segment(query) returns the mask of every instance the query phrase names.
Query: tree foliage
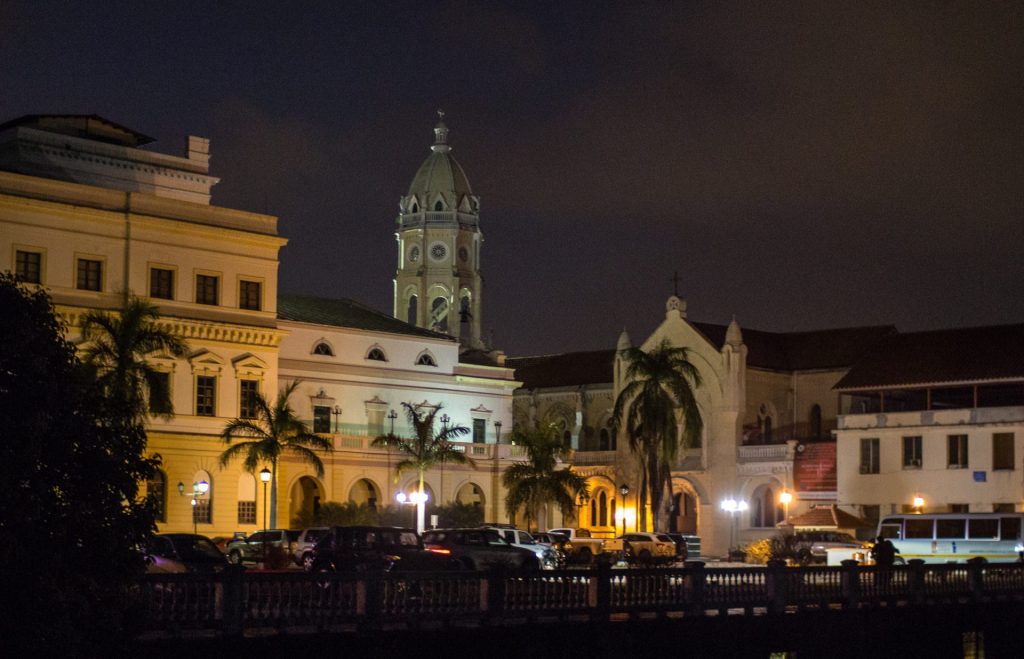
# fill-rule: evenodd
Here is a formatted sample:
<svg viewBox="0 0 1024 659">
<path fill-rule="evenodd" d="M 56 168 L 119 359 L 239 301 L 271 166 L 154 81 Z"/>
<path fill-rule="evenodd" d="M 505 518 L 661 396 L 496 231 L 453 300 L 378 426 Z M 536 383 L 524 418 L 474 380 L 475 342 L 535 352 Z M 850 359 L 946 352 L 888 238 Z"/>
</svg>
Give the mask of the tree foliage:
<svg viewBox="0 0 1024 659">
<path fill-rule="evenodd" d="M 629 348 L 620 352 L 626 366 L 625 379 L 628 384 L 620 391 L 614 405 L 612 423 L 616 429 L 625 427 L 631 452 L 638 458 L 641 477 L 640 492 L 640 509 L 644 510 L 649 499 L 654 516 L 654 528 L 658 530 L 663 500 L 667 501 L 665 493 L 671 484 L 671 468 L 677 458 L 680 447 L 699 446 L 703 423 L 694 392 L 703 384 L 699 371 L 689 360 L 688 348 L 674 346 L 666 339 L 646 352 L 638 348 Z"/>
<path fill-rule="evenodd" d="M 155 528 L 152 510 L 140 497 L 139 484 L 152 476 L 158 461 L 143 457 L 146 439 L 143 426 L 121 405 L 110 405 L 103 388 L 96 386 L 92 371 L 83 367 L 44 291 L 23 288 L 8 274 L 0 274 L 0 306 L 4 311 L 0 326 L 0 500 L 0 563 L 8 602 L 17 602 L 0 617 L 0 635 L 6 652 L 16 657 L 31 651 L 88 656 L 122 653 L 123 633 L 130 620 L 132 586 L 145 567 L 139 548 Z"/>
<path fill-rule="evenodd" d="M 158 355 L 172 357 L 183 357 L 187 352 L 186 343 L 156 322 L 159 317 L 158 309 L 148 302 L 129 295 L 122 310 L 116 313 L 92 310 L 84 315 L 81 328 L 84 361 L 96 370 L 96 379 L 110 404 L 120 406 L 130 414 L 134 423 L 144 424 L 151 412 L 168 418 L 173 412 L 167 378 L 147 360 L 147 356 Z"/>
<path fill-rule="evenodd" d="M 452 440 L 469 434 L 469 429 L 460 425 L 444 425 L 440 431 L 435 430 L 435 418 L 442 408 L 440 405 L 423 410 L 415 405 L 403 402 L 402 406 L 405 412 L 408 423 L 413 432 L 411 437 L 404 438 L 392 433 L 376 437 L 370 445 L 377 447 L 389 447 L 395 449 L 402 458 L 395 464 L 395 471 L 397 475 L 410 471 L 418 473 L 419 492 L 423 491 L 424 474 L 432 468 L 442 463 L 468 464 L 474 466 L 474 461 L 465 454 L 464 448 Z"/>
<path fill-rule="evenodd" d="M 331 452 L 333 448 L 330 440 L 310 432 L 306 424 L 299 419 L 288 401 L 301 382 L 296 380 L 281 390 L 273 406 L 261 392 L 257 394 L 255 400 L 256 418 L 235 418 L 227 423 L 221 434 L 222 441 L 230 446 L 220 454 L 219 463 L 224 468 L 237 458 L 243 458 L 243 468 L 253 474 L 261 464 L 271 464 L 271 482 L 270 525 L 276 527 L 277 475 L 279 458 L 283 455 L 290 454 L 311 465 L 319 477 L 324 476 L 324 465 L 316 451 Z M 242 439 L 237 443 L 231 444 L 237 438 Z"/>
<path fill-rule="evenodd" d="M 576 500 L 578 496 L 588 497 L 586 479 L 570 470 L 557 468 L 559 459 L 567 457 L 568 451 L 556 428 L 552 427 L 525 430 L 517 430 L 512 437 L 514 443 L 526 447 L 527 461 L 510 465 L 502 475 L 502 481 L 507 491 L 506 502 L 506 512 L 512 520 L 520 508 L 524 508 L 528 530 L 534 523 L 542 527 L 546 521 L 543 514 L 549 504 L 556 505 L 564 517 L 572 517 L 575 512 Z"/>
</svg>

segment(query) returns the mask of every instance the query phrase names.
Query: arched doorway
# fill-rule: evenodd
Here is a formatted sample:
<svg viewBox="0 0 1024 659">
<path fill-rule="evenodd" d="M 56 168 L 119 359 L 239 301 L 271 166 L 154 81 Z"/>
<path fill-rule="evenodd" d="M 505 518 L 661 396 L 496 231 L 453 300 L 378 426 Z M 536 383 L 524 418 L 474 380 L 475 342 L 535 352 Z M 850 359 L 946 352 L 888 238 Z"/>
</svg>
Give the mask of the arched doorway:
<svg viewBox="0 0 1024 659">
<path fill-rule="evenodd" d="M 292 486 L 290 498 L 289 517 L 292 526 L 299 527 L 305 526 L 312 522 L 319 510 L 323 490 L 314 478 L 307 476 L 302 476 Z"/>
<path fill-rule="evenodd" d="M 485 504 L 484 495 L 482 490 L 476 483 L 468 482 L 461 486 L 456 494 L 456 502 L 463 504 L 483 508 Z"/>
<path fill-rule="evenodd" d="M 378 503 L 382 503 L 380 499 L 380 490 L 369 479 L 360 479 L 354 483 L 349 492 L 348 499 L 349 501 L 358 505 L 365 505 L 372 509 L 376 509 Z"/>
<path fill-rule="evenodd" d="M 669 532 L 696 536 L 698 527 L 698 498 L 694 489 L 686 482 L 678 482 L 674 485 L 668 520 Z"/>
</svg>

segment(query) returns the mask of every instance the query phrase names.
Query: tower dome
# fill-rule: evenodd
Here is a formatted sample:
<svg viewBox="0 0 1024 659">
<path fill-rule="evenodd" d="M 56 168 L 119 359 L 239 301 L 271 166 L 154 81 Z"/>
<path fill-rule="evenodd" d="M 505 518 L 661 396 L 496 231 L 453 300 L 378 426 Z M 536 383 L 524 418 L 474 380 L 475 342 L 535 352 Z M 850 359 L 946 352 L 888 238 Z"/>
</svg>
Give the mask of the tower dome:
<svg viewBox="0 0 1024 659">
<path fill-rule="evenodd" d="M 451 147 L 448 141 L 449 130 L 443 120 L 444 112 L 438 111 L 439 120 L 434 129 L 435 141 L 431 147 L 431 153 L 422 164 L 413 179 L 408 191 L 408 195 L 401 200 L 401 212 L 406 213 L 413 213 L 421 211 L 458 211 L 474 213 L 478 212 L 479 199 L 474 196 L 464 170 L 451 153 Z"/>
</svg>

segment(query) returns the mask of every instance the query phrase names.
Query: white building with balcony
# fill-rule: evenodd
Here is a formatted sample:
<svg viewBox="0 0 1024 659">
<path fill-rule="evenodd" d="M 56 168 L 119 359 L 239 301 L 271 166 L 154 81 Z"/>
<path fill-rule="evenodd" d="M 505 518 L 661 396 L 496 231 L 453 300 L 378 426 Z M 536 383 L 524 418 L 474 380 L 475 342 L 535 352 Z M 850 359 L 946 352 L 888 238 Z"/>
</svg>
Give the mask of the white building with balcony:
<svg viewBox="0 0 1024 659">
<path fill-rule="evenodd" d="M 898 512 L 1001 512 L 1021 510 L 1024 503 L 1024 472 L 1021 461 L 1024 454 L 1024 324 L 897 334 L 889 337 L 856 365 L 836 385 L 841 404 L 837 437 L 840 505 L 874 523 L 880 515 Z M 924 501 L 919 510 L 912 503 L 917 496 Z"/>
</svg>

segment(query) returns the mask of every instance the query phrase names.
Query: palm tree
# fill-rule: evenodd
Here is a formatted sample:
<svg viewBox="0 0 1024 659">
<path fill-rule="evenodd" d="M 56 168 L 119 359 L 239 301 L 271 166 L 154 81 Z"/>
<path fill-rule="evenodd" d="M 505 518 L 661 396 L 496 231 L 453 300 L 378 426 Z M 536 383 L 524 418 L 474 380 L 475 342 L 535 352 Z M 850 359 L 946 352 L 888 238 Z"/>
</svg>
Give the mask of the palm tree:
<svg viewBox="0 0 1024 659">
<path fill-rule="evenodd" d="M 179 357 L 186 355 L 187 347 L 184 342 L 156 323 L 160 315 L 157 307 L 135 296 L 128 296 L 122 309 L 116 313 L 93 310 L 84 315 L 81 328 L 84 361 L 96 370 L 98 383 L 110 403 L 119 407 L 131 422 L 143 425 L 150 414 L 167 418 L 173 414 L 167 375 L 153 368 L 146 360 L 147 355 L 158 354 Z"/>
<path fill-rule="evenodd" d="M 306 424 L 297 417 L 289 402 L 290 397 L 301 382 L 296 380 L 281 390 L 273 407 L 262 393 L 257 393 L 255 400 L 256 414 L 254 418 L 236 418 L 227 423 L 221 434 L 221 439 L 230 446 L 219 457 L 220 466 L 225 467 L 235 458 L 244 455 L 243 467 L 252 474 L 261 463 L 271 463 L 270 525 L 276 527 L 277 485 L 277 468 L 280 455 L 291 454 L 314 467 L 318 477 L 324 477 L 324 465 L 316 451 L 330 452 L 333 448 L 330 440 L 310 432 Z M 231 441 L 237 437 L 249 439 L 231 445 Z"/>
<path fill-rule="evenodd" d="M 616 430 L 624 423 L 629 440 L 629 447 L 640 463 L 641 484 L 639 493 L 641 510 L 645 510 L 649 498 L 653 515 L 654 529 L 658 528 L 662 502 L 671 482 L 671 466 L 676 460 L 681 441 L 686 447 L 699 445 L 703 425 L 695 395 L 702 382 L 698 368 L 688 360 L 689 350 L 684 347 L 675 347 L 666 339 L 647 352 L 637 348 L 628 348 L 618 353 L 626 365 L 625 379 L 628 383 L 619 394 L 614 405 L 612 423 Z M 682 424 L 682 437 L 679 432 L 680 420 Z"/>
<path fill-rule="evenodd" d="M 397 437 L 393 432 L 376 437 L 370 445 L 377 447 L 393 448 L 405 457 L 395 465 L 396 476 L 410 470 L 418 473 L 417 531 L 422 533 L 424 526 L 424 473 L 436 465 L 445 463 L 468 464 L 475 467 L 474 461 L 465 454 L 464 450 L 451 440 L 469 434 L 469 428 L 459 425 L 445 425 L 439 433 L 434 431 L 434 420 L 441 409 L 440 405 L 425 412 L 415 405 L 402 402 L 409 425 L 413 431 L 413 436 L 409 438 Z"/>
<path fill-rule="evenodd" d="M 507 491 L 505 506 L 509 518 L 513 520 L 520 507 L 524 507 L 528 531 L 532 522 L 536 522 L 536 529 L 543 530 L 546 526 L 546 508 L 548 503 L 555 503 L 564 517 L 574 516 L 577 497 L 589 497 L 585 478 L 568 469 L 558 469 L 558 460 L 567 456 L 569 451 L 553 425 L 547 428 L 517 431 L 513 434 L 513 443 L 526 447 L 527 461 L 510 465 L 502 476 L 502 482 Z"/>
</svg>

